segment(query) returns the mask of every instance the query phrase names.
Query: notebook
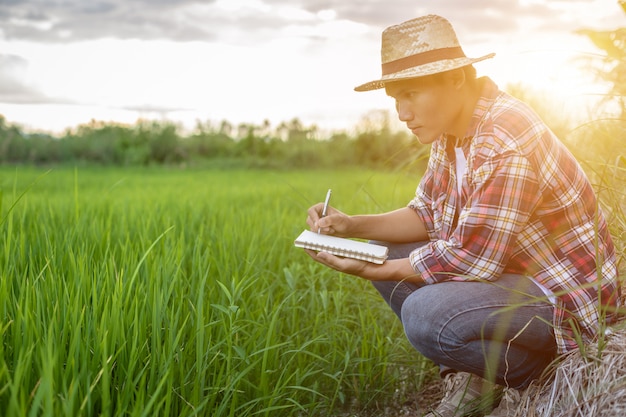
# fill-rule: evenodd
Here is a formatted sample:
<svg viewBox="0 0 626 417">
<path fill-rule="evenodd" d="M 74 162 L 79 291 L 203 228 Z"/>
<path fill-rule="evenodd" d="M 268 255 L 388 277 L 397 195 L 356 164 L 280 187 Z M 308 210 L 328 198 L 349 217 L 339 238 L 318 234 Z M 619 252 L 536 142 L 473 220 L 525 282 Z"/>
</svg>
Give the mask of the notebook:
<svg viewBox="0 0 626 417">
<path fill-rule="evenodd" d="M 337 256 L 346 257 L 362 260 L 378 264 L 382 264 L 386 260 L 388 253 L 388 247 L 344 238 L 320 234 L 305 229 L 296 239 L 294 243 L 296 247 L 331 253 Z"/>
</svg>

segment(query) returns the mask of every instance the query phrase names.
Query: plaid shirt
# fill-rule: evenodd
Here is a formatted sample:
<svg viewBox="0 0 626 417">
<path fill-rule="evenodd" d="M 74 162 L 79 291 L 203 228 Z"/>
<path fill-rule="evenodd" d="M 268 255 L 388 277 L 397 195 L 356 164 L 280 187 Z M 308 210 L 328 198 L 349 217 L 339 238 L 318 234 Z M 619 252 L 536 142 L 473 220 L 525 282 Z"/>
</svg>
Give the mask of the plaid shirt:
<svg viewBox="0 0 626 417">
<path fill-rule="evenodd" d="M 600 211 L 591 185 L 575 159 L 532 110 L 520 101 L 500 91 L 490 79 L 484 77 L 481 96 L 475 108 L 466 137 L 460 144 L 467 160 L 467 171 L 462 180 L 462 190 L 459 196 L 455 169 L 455 138 L 444 135 L 433 143 L 427 170 L 416 190 L 416 197 L 407 205 L 418 213 L 428 231 L 430 244 L 411 252 L 410 259 L 413 267 L 428 284 L 452 280 L 497 280 L 502 273 L 512 273 L 530 276 L 554 293 L 557 298 L 553 329 L 560 354 L 577 347 L 575 335 L 580 333 L 586 341 L 596 336 L 601 316 L 608 313 L 599 306 L 617 307 L 619 296 L 615 250 L 604 217 Z"/>
</svg>

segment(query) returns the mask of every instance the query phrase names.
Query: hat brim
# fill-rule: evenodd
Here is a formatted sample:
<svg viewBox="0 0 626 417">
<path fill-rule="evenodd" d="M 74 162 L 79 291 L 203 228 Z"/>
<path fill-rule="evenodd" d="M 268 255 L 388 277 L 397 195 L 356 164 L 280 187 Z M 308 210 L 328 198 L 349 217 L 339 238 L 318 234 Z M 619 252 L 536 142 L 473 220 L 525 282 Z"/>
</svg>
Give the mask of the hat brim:
<svg viewBox="0 0 626 417">
<path fill-rule="evenodd" d="M 437 61 L 404 70 L 383 76 L 381 79 L 376 80 L 365 83 L 354 88 L 357 92 L 369 91 L 384 88 L 387 83 L 397 81 L 421 77 L 456 69 L 482 61 L 494 57 L 496 53 L 491 53 L 478 58 L 472 58 L 464 57 Z"/>
</svg>

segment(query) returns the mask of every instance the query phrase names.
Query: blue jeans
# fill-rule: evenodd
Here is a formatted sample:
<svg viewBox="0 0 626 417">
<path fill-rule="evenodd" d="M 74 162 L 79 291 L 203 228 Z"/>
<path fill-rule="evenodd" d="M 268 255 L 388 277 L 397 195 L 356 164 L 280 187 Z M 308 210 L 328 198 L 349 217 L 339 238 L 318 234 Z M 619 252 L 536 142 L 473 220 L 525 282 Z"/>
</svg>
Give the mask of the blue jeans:
<svg viewBox="0 0 626 417">
<path fill-rule="evenodd" d="M 383 281 L 372 283 L 402 322 L 407 338 L 416 350 L 440 366 L 442 374 L 453 370 L 473 373 L 501 385 L 524 389 L 532 380 L 537 378 L 556 355 L 556 345 L 552 326 L 554 307 L 535 283 L 523 275 L 504 274 L 496 282 L 472 281 L 452 281 L 420 286 L 411 283 Z M 404 258 L 421 243 L 399 245 L 383 243 L 390 248 L 390 259 Z"/>
</svg>

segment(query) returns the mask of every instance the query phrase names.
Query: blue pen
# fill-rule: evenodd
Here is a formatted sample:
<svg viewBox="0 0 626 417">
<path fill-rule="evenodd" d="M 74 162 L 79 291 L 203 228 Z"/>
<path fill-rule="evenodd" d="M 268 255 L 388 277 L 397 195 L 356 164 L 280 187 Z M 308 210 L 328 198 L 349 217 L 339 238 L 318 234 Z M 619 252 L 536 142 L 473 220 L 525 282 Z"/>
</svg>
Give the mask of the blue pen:
<svg viewBox="0 0 626 417">
<path fill-rule="evenodd" d="M 331 189 L 328 189 L 325 200 L 321 216 L 322 218 L 326 216 L 329 203 L 332 191 Z M 318 228 L 318 234 L 320 234 L 321 230 L 321 228 Z"/>
</svg>

